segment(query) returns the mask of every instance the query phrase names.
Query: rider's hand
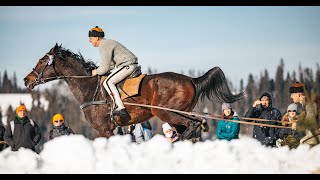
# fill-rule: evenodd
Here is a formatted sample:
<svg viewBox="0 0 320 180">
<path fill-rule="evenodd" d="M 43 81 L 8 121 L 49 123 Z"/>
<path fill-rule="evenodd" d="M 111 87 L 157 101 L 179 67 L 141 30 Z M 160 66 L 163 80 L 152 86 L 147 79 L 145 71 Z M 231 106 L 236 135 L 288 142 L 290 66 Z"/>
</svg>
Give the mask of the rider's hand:
<svg viewBox="0 0 320 180">
<path fill-rule="evenodd" d="M 92 76 L 96 76 L 97 74 L 96 69 L 92 70 Z"/>
</svg>

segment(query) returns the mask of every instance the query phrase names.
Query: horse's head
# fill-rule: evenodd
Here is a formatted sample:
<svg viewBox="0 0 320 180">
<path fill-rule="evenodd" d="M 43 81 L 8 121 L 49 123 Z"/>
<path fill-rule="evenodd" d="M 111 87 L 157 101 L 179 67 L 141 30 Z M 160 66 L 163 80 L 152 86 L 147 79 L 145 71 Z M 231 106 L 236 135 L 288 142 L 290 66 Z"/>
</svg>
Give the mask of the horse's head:
<svg viewBox="0 0 320 180">
<path fill-rule="evenodd" d="M 58 72 L 56 68 L 55 67 L 56 62 L 55 61 L 57 58 L 56 52 L 58 52 L 60 47 L 56 44 L 54 48 L 53 48 L 45 55 L 40 59 L 39 60 L 35 67 L 24 79 L 25 85 L 27 88 L 32 89 L 36 86 L 55 79 L 56 78 L 53 78 L 58 76 Z"/>
<path fill-rule="evenodd" d="M 25 86 L 30 89 L 32 89 L 36 86 L 53 80 L 65 78 L 65 76 L 89 76 L 91 75 L 87 72 L 91 72 L 91 70 L 96 68 L 95 64 L 91 61 L 87 62 L 84 60 L 81 54 L 79 55 L 72 52 L 61 47 L 56 44 L 52 49 L 41 58 L 31 72 L 24 78 Z"/>
</svg>

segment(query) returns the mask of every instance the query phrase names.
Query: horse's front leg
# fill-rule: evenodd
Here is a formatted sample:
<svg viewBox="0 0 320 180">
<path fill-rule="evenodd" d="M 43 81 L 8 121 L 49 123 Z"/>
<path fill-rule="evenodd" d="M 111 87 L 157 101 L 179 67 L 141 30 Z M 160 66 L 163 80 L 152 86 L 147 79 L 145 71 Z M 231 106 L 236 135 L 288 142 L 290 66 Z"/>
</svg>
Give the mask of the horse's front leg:
<svg viewBox="0 0 320 180">
<path fill-rule="evenodd" d="M 183 140 L 192 138 L 192 133 L 196 131 L 197 129 L 201 124 L 201 122 L 197 121 L 192 121 L 189 126 L 187 126 L 186 130 L 180 135 L 180 139 Z"/>
<path fill-rule="evenodd" d="M 103 132 L 98 132 L 98 137 L 104 137 L 108 138 L 114 135 L 113 131 L 105 131 Z"/>
</svg>

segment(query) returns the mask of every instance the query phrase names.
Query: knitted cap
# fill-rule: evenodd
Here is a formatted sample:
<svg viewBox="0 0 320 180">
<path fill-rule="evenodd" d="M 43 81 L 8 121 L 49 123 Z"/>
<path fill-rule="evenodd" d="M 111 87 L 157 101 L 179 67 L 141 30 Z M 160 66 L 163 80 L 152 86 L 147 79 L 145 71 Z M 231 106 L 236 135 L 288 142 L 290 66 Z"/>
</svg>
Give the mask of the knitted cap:
<svg viewBox="0 0 320 180">
<path fill-rule="evenodd" d="M 230 103 L 223 103 L 222 106 L 222 111 L 224 111 L 226 109 L 232 109 L 232 104 Z"/>
<path fill-rule="evenodd" d="M 168 123 L 164 123 L 162 126 L 164 134 L 167 130 L 168 130 L 172 128 Z"/>
<path fill-rule="evenodd" d="M 293 103 L 289 105 L 287 109 L 287 113 L 289 110 L 293 111 L 293 110 L 297 111 L 298 109 L 298 105 L 294 103 Z"/>
<path fill-rule="evenodd" d="M 96 26 L 90 30 L 88 35 L 90 36 L 88 37 L 104 37 L 104 33 L 102 29 L 97 26 Z"/>
<path fill-rule="evenodd" d="M 53 116 L 52 123 L 54 123 L 56 121 L 63 120 L 64 123 L 64 117 L 60 114 L 56 114 Z"/>
<path fill-rule="evenodd" d="M 24 104 L 21 104 L 20 106 L 16 108 L 16 113 L 17 115 L 19 111 L 27 111 L 27 110 Z"/>
<path fill-rule="evenodd" d="M 291 93 L 303 93 L 304 92 L 303 88 L 304 84 L 299 82 L 295 82 L 297 83 L 293 83 L 290 88 L 289 91 Z"/>
</svg>

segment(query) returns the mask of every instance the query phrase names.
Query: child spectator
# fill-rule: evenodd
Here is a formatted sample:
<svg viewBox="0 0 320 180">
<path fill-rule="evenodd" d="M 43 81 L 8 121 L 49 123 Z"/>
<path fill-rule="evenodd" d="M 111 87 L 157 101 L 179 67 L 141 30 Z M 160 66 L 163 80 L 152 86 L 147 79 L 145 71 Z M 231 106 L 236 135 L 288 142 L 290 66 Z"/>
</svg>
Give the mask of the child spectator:
<svg viewBox="0 0 320 180">
<path fill-rule="evenodd" d="M 162 126 L 165 137 L 169 139 L 171 143 L 178 141 L 178 135 L 176 131 L 167 123 L 164 123 Z"/>
<path fill-rule="evenodd" d="M 277 147 L 279 147 L 287 145 L 290 147 L 288 148 L 296 148 L 299 144 L 300 139 L 304 136 L 304 133 L 298 132 L 296 130 L 296 126 L 298 119 L 298 105 L 294 103 L 293 103 L 289 105 L 287 109 L 287 113 L 282 117 L 281 122 L 283 126 L 291 127 L 291 129 L 287 128 L 281 128 L 277 129 L 279 138 L 276 142 Z"/>
</svg>

